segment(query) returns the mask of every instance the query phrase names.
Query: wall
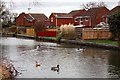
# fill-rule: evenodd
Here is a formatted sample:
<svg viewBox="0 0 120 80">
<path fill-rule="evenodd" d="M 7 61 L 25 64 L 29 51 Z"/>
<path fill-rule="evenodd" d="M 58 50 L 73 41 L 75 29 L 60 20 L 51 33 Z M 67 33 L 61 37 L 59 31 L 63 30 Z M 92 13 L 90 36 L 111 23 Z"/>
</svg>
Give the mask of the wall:
<svg viewBox="0 0 120 80">
<path fill-rule="evenodd" d="M 27 28 L 26 31 L 26 35 L 32 36 L 36 36 L 36 34 L 33 28 Z"/>
<path fill-rule="evenodd" d="M 109 29 L 94 29 L 90 28 L 86 28 L 82 30 L 82 38 L 83 40 L 86 39 L 84 40 L 89 39 L 109 39 L 111 36 L 111 32 L 110 34 Z"/>
<path fill-rule="evenodd" d="M 38 31 L 37 36 L 46 37 L 56 37 L 56 31 L 42 31 L 44 32 L 39 32 Z"/>
<path fill-rule="evenodd" d="M 25 20 L 24 19 L 25 13 L 21 13 L 16 19 L 16 26 L 23 26 L 25 23 L 24 24 Z"/>
<path fill-rule="evenodd" d="M 66 24 L 70 24 L 68 23 L 74 24 L 73 19 L 74 18 L 58 18 L 57 21 L 57 25 L 60 26 Z"/>
</svg>

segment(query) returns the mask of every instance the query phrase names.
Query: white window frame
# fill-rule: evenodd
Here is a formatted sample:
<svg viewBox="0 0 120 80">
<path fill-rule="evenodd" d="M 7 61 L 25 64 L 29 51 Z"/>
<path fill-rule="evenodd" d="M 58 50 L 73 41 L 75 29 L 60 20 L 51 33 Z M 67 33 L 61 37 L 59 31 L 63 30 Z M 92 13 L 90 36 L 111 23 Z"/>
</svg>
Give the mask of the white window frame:
<svg viewBox="0 0 120 80">
<path fill-rule="evenodd" d="M 85 21 L 88 21 L 90 19 L 87 17 L 86 16 Z"/>
<path fill-rule="evenodd" d="M 76 22 L 78 22 L 78 19 L 76 18 L 73 20 Z"/>
</svg>

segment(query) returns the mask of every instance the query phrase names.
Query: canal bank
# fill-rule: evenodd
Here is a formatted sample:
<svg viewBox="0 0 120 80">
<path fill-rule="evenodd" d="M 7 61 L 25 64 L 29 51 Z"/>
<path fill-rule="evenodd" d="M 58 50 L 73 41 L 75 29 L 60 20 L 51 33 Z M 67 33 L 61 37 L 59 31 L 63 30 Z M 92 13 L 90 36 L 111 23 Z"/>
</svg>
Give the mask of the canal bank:
<svg viewBox="0 0 120 80">
<path fill-rule="evenodd" d="M 5 60 L 0 59 L 1 60 L 0 65 L 0 80 L 14 80 L 13 74 L 10 72 L 10 69 L 9 62 L 4 63 Z"/>
<path fill-rule="evenodd" d="M 71 40 L 61 39 L 60 42 L 57 41 L 56 38 L 52 37 L 38 37 L 30 36 L 18 34 L 16 36 L 19 38 L 26 38 L 31 39 L 35 39 L 39 41 L 39 40 L 44 41 L 53 42 L 62 43 L 70 43 L 68 44 L 72 43 L 70 44 L 82 45 L 86 46 L 95 47 L 101 48 L 108 49 L 120 50 L 120 47 L 111 45 L 109 44 L 100 44 L 93 42 L 86 42 L 82 40 L 80 41 L 75 40 Z"/>
<path fill-rule="evenodd" d="M 3 80 L 11 80 L 12 79 L 11 75 L 13 75 L 6 69 L 5 68 L 5 67 L 0 66 L 0 79 Z"/>
</svg>

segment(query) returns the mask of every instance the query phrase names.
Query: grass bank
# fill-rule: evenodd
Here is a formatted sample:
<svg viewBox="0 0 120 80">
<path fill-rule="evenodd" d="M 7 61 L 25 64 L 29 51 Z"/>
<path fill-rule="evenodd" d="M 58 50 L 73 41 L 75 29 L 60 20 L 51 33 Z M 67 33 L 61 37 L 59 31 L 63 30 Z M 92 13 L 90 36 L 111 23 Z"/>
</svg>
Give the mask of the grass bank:
<svg viewBox="0 0 120 80">
<path fill-rule="evenodd" d="M 22 38 L 35 39 L 38 41 L 44 41 L 51 42 L 64 43 L 69 43 L 74 44 L 87 46 L 96 47 L 110 49 L 120 50 L 120 46 L 119 48 L 118 45 L 117 41 L 105 40 L 78 40 L 80 39 L 76 40 L 72 40 L 62 39 L 59 41 L 57 41 L 56 37 L 39 37 L 31 36 L 20 34 L 16 34 L 17 39 L 18 38 L 21 37 Z"/>
<path fill-rule="evenodd" d="M 118 45 L 117 41 L 107 40 L 83 40 L 86 42 L 92 42 L 97 44 L 101 44 L 110 45 L 117 46 Z"/>
</svg>

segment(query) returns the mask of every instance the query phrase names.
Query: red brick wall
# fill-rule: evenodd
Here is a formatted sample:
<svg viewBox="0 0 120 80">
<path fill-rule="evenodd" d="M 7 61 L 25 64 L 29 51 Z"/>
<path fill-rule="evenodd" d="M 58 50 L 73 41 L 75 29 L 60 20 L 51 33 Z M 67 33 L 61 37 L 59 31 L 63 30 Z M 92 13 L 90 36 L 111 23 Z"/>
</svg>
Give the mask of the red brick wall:
<svg viewBox="0 0 120 80">
<path fill-rule="evenodd" d="M 106 20 L 104 20 L 103 16 L 106 16 L 108 15 L 110 11 L 106 8 L 101 8 L 98 12 L 97 17 L 96 21 L 95 19 L 97 25 L 98 24 L 101 22 L 105 22 L 106 24 Z M 108 17 L 104 17 L 106 18 Z"/>
<path fill-rule="evenodd" d="M 72 25 L 74 23 L 72 18 L 58 18 L 57 21 L 57 26 L 61 26 L 62 25 L 71 23 Z"/>
<path fill-rule="evenodd" d="M 84 17 L 83 19 L 83 25 L 88 26 L 92 26 L 90 25 L 91 23 L 91 19 L 89 17 L 87 21 Z"/>
<path fill-rule="evenodd" d="M 56 31 L 45 31 L 43 32 L 39 32 L 38 31 L 37 36 L 46 37 L 56 37 Z"/>
<path fill-rule="evenodd" d="M 24 21 L 25 23 L 24 19 L 25 13 L 23 13 L 19 15 L 16 19 L 16 25 L 19 26 L 23 26 L 25 24 Z"/>
</svg>

